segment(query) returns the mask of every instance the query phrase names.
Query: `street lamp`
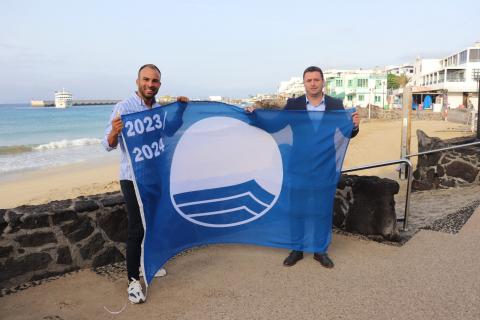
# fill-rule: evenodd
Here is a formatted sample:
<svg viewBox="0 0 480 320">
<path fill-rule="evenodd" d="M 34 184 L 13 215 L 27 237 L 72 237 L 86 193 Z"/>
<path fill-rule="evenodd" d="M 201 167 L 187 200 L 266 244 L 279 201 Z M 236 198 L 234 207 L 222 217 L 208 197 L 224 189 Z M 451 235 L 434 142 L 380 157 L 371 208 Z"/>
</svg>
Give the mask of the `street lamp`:
<svg viewBox="0 0 480 320">
<path fill-rule="evenodd" d="M 480 69 L 474 69 L 473 72 L 473 77 L 478 83 L 477 102 L 477 140 L 480 140 Z"/>
</svg>

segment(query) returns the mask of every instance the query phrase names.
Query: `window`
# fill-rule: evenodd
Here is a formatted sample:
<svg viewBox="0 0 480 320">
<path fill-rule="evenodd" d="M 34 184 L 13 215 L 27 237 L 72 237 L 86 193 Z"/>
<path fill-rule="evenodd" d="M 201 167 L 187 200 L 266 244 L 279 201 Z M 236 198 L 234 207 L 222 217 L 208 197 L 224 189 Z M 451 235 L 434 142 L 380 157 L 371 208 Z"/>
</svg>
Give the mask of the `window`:
<svg viewBox="0 0 480 320">
<path fill-rule="evenodd" d="M 444 70 L 443 70 L 439 72 L 438 81 L 439 83 L 443 83 L 444 82 L 445 72 Z"/>
<path fill-rule="evenodd" d="M 348 80 L 348 87 L 352 87 L 353 85 L 353 80 Z"/>
<path fill-rule="evenodd" d="M 462 64 L 465 64 L 467 61 L 467 50 L 465 50 L 461 52 L 460 55 L 460 62 L 458 63 Z"/>
<path fill-rule="evenodd" d="M 382 85 L 381 80 L 376 80 L 375 88 L 380 88 Z"/>
<path fill-rule="evenodd" d="M 336 79 L 335 85 L 337 86 L 335 87 L 342 87 L 343 85 L 343 81 L 340 79 Z"/>
<path fill-rule="evenodd" d="M 458 70 L 450 69 L 448 70 L 447 71 L 447 82 L 461 82 L 465 81 L 464 72 L 465 74 L 464 70 Z"/>
<path fill-rule="evenodd" d="M 368 86 L 368 79 L 357 79 L 357 86 L 360 87 L 367 88 Z"/>
<path fill-rule="evenodd" d="M 381 100 L 381 96 L 377 95 L 375 95 L 374 100 L 375 103 L 379 103 Z"/>
<path fill-rule="evenodd" d="M 469 62 L 480 62 L 480 49 L 470 49 L 470 55 Z"/>
<path fill-rule="evenodd" d="M 472 79 L 476 81 L 479 80 L 480 80 L 480 69 L 473 69 L 472 72 Z"/>
<path fill-rule="evenodd" d="M 348 101 L 352 101 L 353 100 L 353 96 L 352 95 L 348 95 L 347 97 Z M 350 79 L 349 82 L 351 81 Z"/>
<path fill-rule="evenodd" d="M 364 101 L 364 95 L 359 95 L 358 98 L 359 101 Z"/>
</svg>

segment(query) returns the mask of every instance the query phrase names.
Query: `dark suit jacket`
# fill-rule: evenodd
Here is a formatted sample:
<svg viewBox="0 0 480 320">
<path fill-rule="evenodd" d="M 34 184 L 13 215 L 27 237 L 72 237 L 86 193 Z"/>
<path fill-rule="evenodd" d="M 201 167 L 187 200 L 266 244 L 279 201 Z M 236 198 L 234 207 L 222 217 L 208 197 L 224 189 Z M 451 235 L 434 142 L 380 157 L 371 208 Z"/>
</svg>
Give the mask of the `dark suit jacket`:
<svg viewBox="0 0 480 320">
<path fill-rule="evenodd" d="M 287 103 L 284 109 L 287 110 L 307 110 L 306 105 L 306 97 L 307 96 L 303 95 L 297 98 L 291 98 L 287 100 Z M 344 108 L 342 100 L 325 95 L 325 111 L 336 110 L 344 110 Z M 354 127 L 352 133 L 351 138 L 355 137 L 359 133 L 359 128 Z"/>
</svg>

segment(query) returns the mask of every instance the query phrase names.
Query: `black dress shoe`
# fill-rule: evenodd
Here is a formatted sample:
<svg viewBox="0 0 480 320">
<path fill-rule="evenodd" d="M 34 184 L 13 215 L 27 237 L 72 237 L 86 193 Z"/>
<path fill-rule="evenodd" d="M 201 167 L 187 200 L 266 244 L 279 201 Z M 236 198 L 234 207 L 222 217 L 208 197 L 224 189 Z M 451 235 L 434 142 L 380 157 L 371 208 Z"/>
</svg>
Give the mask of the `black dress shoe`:
<svg viewBox="0 0 480 320">
<path fill-rule="evenodd" d="M 315 253 L 314 255 L 314 259 L 318 261 L 324 267 L 329 268 L 333 268 L 334 266 L 334 265 L 333 261 L 329 258 L 327 253 Z"/>
<path fill-rule="evenodd" d="M 292 266 L 296 264 L 299 260 L 303 259 L 303 253 L 304 252 L 300 251 L 293 250 L 285 260 L 284 259 L 283 265 L 286 266 Z"/>
</svg>

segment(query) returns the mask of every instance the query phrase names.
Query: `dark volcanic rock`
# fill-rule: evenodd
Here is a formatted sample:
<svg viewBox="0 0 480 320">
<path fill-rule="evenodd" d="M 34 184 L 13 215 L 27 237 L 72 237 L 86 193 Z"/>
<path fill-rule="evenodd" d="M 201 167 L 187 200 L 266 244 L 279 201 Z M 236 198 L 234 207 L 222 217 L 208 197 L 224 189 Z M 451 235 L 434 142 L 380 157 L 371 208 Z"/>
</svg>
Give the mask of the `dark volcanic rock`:
<svg viewBox="0 0 480 320">
<path fill-rule="evenodd" d="M 68 265 L 72 263 L 72 258 L 71 253 L 69 247 L 65 246 L 60 248 L 59 247 L 58 252 L 57 263 L 60 264 Z"/>
<path fill-rule="evenodd" d="M 74 210 L 79 213 L 82 212 L 88 212 L 96 210 L 99 208 L 98 204 L 91 200 L 77 200 L 74 204 Z"/>
<path fill-rule="evenodd" d="M 10 258 L 2 265 L 0 265 L 0 283 L 11 278 L 24 274 L 28 272 L 34 271 L 45 268 L 52 260 L 49 254 L 44 252 L 40 253 L 35 253 L 15 259 Z"/>
<path fill-rule="evenodd" d="M 418 160 L 417 168 L 414 173 L 414 180 L 412 184 L 412 190 L 425 190 L 449 187 L 456 187 L 467 184 L 471 184 L 480 180 L 480 163 L 477 158 L 480 153 L 480 147 L 474 146 L 470 147 L 462 147 L 452 150 L 439 151 L 429 154 L 420 156 Z M 446 147 L 463 145 L 474 141 L 475 137 L 461 137 L 444 140 L 433 137 L 428 137 L 422 130 L 417 130 L 418 142 L 419 151 L 437 150 Z"/>
<path fill-rule="evenodd" d="M 4 246 L 6 247 L 0 246 L 0 258 L 4 258 L 9 256 L 13 251 L 13 246 Z"/>
<path fill-rule="evenodd" d="M 64 233 L 71 242 L 75 243 L 89 236 L 94 230 L 88 217 L 85 216 L 79 219 L 72 222 L 61 227 Z"/>
<path fill-rule="evenodd" d="M 351 232 L 356 232 L 365 235 L 380 235 L 389 240 L 398 241 L 399 233 L 397 228 L 396 219 L 394 195 L 399 192 L 399 184 L 393 180 L 387 179 L 381 179 L 377 177 L 363 177 L 357 177 L 352 187 L 354 196 L 354 200 L 351 206 L 345 222 L 345 230 Z"/>
<path fill-rule="evenodd" d="M 115 247 L 108 247 L 103 253 L 99 255 L 94 259 L 92 263 L 92 267 L 95 268 L 112 263 L 124 261 L 124 257 L 119 250 Z"/>
<path fill-rule="evenodd" d="M 34 247 L 41 246 L 48 243 L 57 243 L 57 240 L 55 236 L 52 232 L 35 232 L 35 233 L 23 235 L 17 237 L 16 240 L 22 247 Z"/>
<path fill-rule="evenodd" d="M 11 210 L 7 210 L 6 214 L 5 212 L 6 218 L 5 220 L 7 220 L 10 227 L 11 228 L 10 233 L 12 233 L 18 231 L 20 228 L 21 222 L 22 224 L 21 219 L 22 215 L 15 212 L 16 211 Z"/>
<path fill-rule="evenodd" d="M 4 233 L 3 232 L 7 226 L 8 224 L 5 219 L 4 215 L 6 212 L 6 210 L 2 209 L 0 209 L 0 235 Z"/>
<path fill-rule="evenodd" d="M 443 167 L 439 165 L 438 164 L 436 168 L 437 174 L 438 177 L 442 177 L 445 173 L 445 171 Z"/>
<path fill-rule="evenodd" d="M 427 181 L 415 180 L 413 180 L 412 183 L 412 191 L 416 191 L 431 190 L 433 186 L 433 184 Z"/>
<path fill-rule="evenodd" d="M 125 202 L 122 194 L 119 191 L 119 193 L 107 196 L 107 197 L 101 199 L 100 201 L 104 207 L 110 207 L 118 205 L 123 205 Z"/>
<path fill-rule="evenodd" d="M 47 227 L 50 225 L 49 220 L 49 215 L 45 213 L 40 213 L 38 214 L 33 214 L 25 216 L 24 217 L 21 227 L 25 229 L 34 229 L 43 227 Z"/>
<path fill-rule="evenodd" d="M 77 219 L 77 214 L 75 211 L 67 209 L 67 210 L 60 211 L 56 213 L 52 216 L 52 221 L 54 225 L 57 225 L 65 221 L 73 220 Z"/>
<path fill-rule="evenodd" d="M 474 182 L 477 175 L 479 171 L 470 165 L 460 161 L 455 161 L 447 165 L 446 169 L 447 175 L 454 177 L 456 177 L 462 179 L 467 182 L 471 183 Z"/>
<path fill-rule="evenodd" d="M 127 214 L 123 208 L 109 212 L 105 212 L 98 217 L 98 223 L 100 227 L 107 235 L 112 241 L 121 242 L 126 242 L 127 238 Z"/>
<path fill-rule="evenodd" d="M 80 249 L 80 253 L 83 259 L 85 260 L 90 258 L 104 247 L 105 241 L 100 233 L 96 233 L 88 242 L 85 246 Z"/>
</svg>

